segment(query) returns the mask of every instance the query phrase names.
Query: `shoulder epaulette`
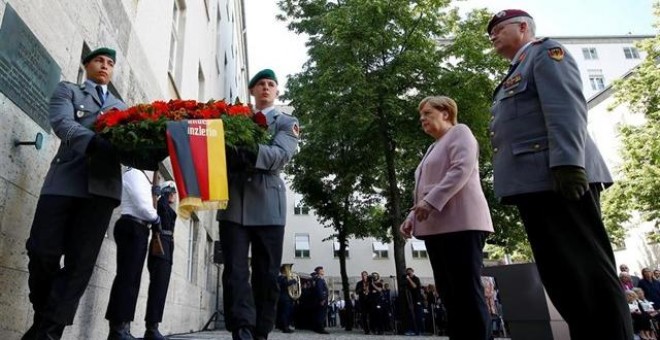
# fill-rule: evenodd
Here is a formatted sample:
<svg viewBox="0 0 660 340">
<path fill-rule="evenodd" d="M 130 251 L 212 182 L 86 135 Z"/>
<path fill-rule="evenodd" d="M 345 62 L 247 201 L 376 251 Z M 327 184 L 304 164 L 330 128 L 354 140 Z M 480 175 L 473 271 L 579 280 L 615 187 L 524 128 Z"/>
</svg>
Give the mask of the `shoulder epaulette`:
<svg viewBox="0 0 660 340">
<path fill-rule="evenodd" d="M 545 38 L 539 38 L 533 41 L 532 44 L 532 45 L 536 45 L 541 44 L 547 40 L 548 40 L 548 37 L 543 37 Z"/>
</svg>

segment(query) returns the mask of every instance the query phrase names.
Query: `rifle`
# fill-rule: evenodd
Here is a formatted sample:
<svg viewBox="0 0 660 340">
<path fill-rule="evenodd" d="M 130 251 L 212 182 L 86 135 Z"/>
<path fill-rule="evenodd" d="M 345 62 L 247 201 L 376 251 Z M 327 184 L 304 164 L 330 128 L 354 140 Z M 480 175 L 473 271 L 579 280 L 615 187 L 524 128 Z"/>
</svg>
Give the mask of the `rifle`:
<svg viewBox="0 0 660 340">
<path fill-rule="evenodd" d="M 164 255 L 164 250 L 161 239 L 160 234 L 161 228 L 160 224 L 155 225 L 153 223 L 151 228 L 152 232 L 152 237 L 150 243 L 150 253 L 156 256 L 160 256 Z M 152 202 L 153 206 L 157 209 L 158 196 L 152 194 Z M 154 185 L 158 182 L 158 171 L 154 171 L 152 181 Z"/>
</svg>

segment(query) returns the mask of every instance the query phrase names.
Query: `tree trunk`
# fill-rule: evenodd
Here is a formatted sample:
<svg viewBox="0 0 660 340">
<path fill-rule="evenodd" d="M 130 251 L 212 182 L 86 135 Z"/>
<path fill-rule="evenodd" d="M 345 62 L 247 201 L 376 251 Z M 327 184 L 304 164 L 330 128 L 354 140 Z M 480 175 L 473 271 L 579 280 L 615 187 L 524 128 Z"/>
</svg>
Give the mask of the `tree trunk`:
<svg viewBox="0 0 660 340">
<path fill-rule="evenodd" d="M 342 289 L 345 303 L 344 305 L 345 311 L 344 324 L 345 330 L 350 331 L 352 330 L 353 322 L 353 308 L 350 297 L 350 289 L 346 267 L 346 247 L 347 239 L 346 234 L 344 228 L 339 228 L 338 239 L 340 247 L 339 254 L 340 270 Z"/>
</svg>

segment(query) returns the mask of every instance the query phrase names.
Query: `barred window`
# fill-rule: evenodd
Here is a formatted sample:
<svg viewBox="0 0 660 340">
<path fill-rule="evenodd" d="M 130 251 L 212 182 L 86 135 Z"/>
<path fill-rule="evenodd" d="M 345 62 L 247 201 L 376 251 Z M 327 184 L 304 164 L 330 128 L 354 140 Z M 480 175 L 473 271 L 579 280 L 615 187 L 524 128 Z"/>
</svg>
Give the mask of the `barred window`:
<svg viewBox="0 0 660 340">
<path fill-rule="evenodd" d="M 420 258 L 428 258 L 428 255 L 425 243 L 424 241 L 412 241 L 411 245 L 413 258 L 419 259 Z"/>
<path fill-rule="evenodd" d="M 378 241 L 374 241 L 372 245 L 373 249 L 372 259 L 387 259 L 389 256 L 389 245 Z"/>
<path fill-rule="evenodd" d="M 295 258 L 310 258 L 310 239 L 309 234 L 295 234 Z"/>
</svg>

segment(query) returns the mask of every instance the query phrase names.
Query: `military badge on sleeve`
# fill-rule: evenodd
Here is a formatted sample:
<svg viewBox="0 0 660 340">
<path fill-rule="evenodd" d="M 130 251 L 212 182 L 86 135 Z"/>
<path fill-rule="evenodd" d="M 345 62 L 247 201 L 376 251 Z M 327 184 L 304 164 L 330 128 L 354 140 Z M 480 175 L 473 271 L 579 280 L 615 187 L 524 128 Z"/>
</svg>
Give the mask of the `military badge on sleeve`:
<svg viewBox="0 0 660 340">
<path fill-rule="evenodd" d="M 549 49 L 548 50 L 548 54 L 550 58 L 558 62 L 563 60 L 565 54 L 562 48 L 560 47 L 554 47 Z"/>
</svg>

